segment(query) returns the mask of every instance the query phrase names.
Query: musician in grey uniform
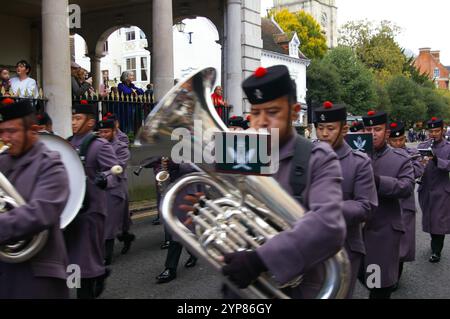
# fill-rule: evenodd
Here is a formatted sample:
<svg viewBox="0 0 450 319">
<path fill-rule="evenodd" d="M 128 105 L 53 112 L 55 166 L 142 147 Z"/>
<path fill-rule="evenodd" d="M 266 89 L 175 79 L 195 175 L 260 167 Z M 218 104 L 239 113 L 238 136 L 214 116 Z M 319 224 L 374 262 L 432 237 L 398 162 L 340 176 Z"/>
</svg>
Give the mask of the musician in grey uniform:
<svg viewBox="0 0 450 319">
<path fill-rule="evenodd" d="M 423 217 L 422 221 L 423 231 L 431 235 L 431 246 L 432 254 L 429 261 L 433 263 L 439 262 L 446 234 L 450 234 L 450 142 L 444 139 L 444 123 L 442 119 L 432 118 L 427 124 L 430 140 L 419 145 L 417 149 L 426 149 L 431 147 L 435 156 L 431 157 L 425 158 L 422 163 L 425 167 L 425 171 L 418 191 L 419 195 L 419 202 L 423 213 Z"/>
<path fill-rule="evenodd" d="M 303 274 L 303 281 L 300 286 L 287 288 L 287 293 L 294 298 L 315 298 L 322 284 L 322 267 L 317 265 L 335 255 L 344 245 L 346 230 L 342 209 L 342 174 L 338 158 L 329 145 L 325 143 L 312 144 L 297 134 L 292 125 L 300 109 L 288 69 L 284 66 L 279 65 L 268 68 L 258 68 L 255 73 L 243 82 L 242 86 L 252 106 L 250 124 L 251 128 L 279 129 L 280 157 L 279 171 L 273 176 L 279 183 L 281 187 L 299 201 L 306 209 L 305 217 L 299 220 L 291 230 L 281 232 L 254 251 L 237 252 L 225 255 L 223 273 L 240 288 L 245 288 L 250 284 L 263 272 L 270 270 L 279 284 L 285 284 Z M 293 159 L 299 154 L 309 154 L 309 159 L 304 167 Z M 305 173 L 305 184 L 297 183 Z"/>
<path fill-rule="evenodd" d="M 322 107 L 315 109 L 316 129 L 317 136 L 320 141 L 328 143 L 333 149 L 337 155 L 341 165 L 343 177 L 342 187 L 344 199 L 343 212 L 347 227 L 347 235 L 345 245 L 351 264 L 352 275 L 348 298 L 352 297 L 353 291 L 360 268 L 361 263 L 366 251 L 362 235 L 363 223 L 367 222 L 369 217 L 378 204 L 378 200 L 371 161 L 367 155 L 359 151 L 354 150 L 345 142 L 344 138 L 350 127 L 346 124 L 347 114 L 345 105 L 334 105 L 327 100 Z"/>
<path fill-rule="evenodd" d="M 87 177 L 87 185 L 85 198 L 82 209 L 74 220 L 65 231 L 65 237 L 70 263 L 79 265 L 81 269 L 81 288 L 76 289 L 78 298 L 92 299 L 99 296 L 104 288 L 104 282 L 109 273 L 104 264 L 104 241 L 105 221 L 107 213 L 105 189 L 115 187 L 119 184 L 117 178 L 109 172 L 113 166 L 120 164 L 110 143 L 104 139 L 92 137 L 92 132 L 96 124 L 96 111 L 94 106 L 89 104 L 85 101 L 81 101 L 81 103 L 72 107 L 72 127 L 74 136 L 69 139 L 72 146 L 80 153 L 86 153 L 81 155 Z M 90 145 L 86 145 L 90 139 Z"/>
<path fill-rule="evenodd" d="M 364 124 L 362 122 L 358 121 L 354 121 L 349 129 L 351 133 L 360 133 L 364 132 Z"/>
<path fill-rule="evenodd" d="M 132 242 L 136 239 L 135 234 L 129 232 L 132 224 L 131 215 L 129 208 L 129 195 L 128 188 L 125 194 L 126 197 L 124 201 L 127 204 L 123 208 L 124 210 L 122 215 L 124 219 L 122 224 L 121 233 L 117 237 L 118 241 L 123 242 L 123 247 L 121 251 L 122 254 L 126 254 L 131 247 Z M 114 121 L 115 125 L 115 133 L 116 137 L 120 142 L 124 143 L 129 147 L 130 142 L 128 136 L 124 132 L 120 130 L 120 126 L 118 118 L 116 114 L 111 113 L 107 113 L 105 116 L 106 118 Z"/>
<path fill-rule="evenodd" d="M 400 200 L 400 204 L 402 212 L 402 219 L 405 230 L 405 234 L 402 236 L 400 244 L 400 256 L 399 277 L 399 281 L 403 271 L 404 262 L 411 262 L 415 260 L 416 236 L 416 209 L 414 192 L 410 197 Z M 414 178 L 417 179 L 422 176 L 424 169 L 419 160 L 420 158 L 420 153 L 414 148 L 407 147 L 406 144 L 405 127 L 403 123 L 399 122 L 394 122 L 390 124 L 390 132 L 389 143 L 391 147 L 404 150 L 410 157 L 414 171 Z"/>
<path fill-rule="evenodd" d="M 107 190 L 107 213 L 105 225 L 105 265 L 111 265 L 114 248 L 115 238 L 123 228 L 123 223 L 125 219 L 129 218 L 128 214 L 127 177 L 125 172 L 130 156 L 130 152 L 126 144 L 117 139 L 114 121 L 106 118 L 98 123 L 99 136 L 110 142 L 114 150 L 120 166 L 123 168 L 124 172 L 117 176 L 119 182 L 117 186 Z M 123 216 L 126 211 L 127 216 Z"/>
<path fill-rule="evenodd" d="M 17 241 L 30 236 L 34 236 L 45 230 L 48 230 L 48 239 L 44 246 L 35 256 L 28 260 L 17 264 L 0 262 L 0 299 L 18 298 L 22 299 L 69 298 L 69 291 L 66 283 L 68 259 L 62 232 L 60 228 L 60 218 L 69 197 L 69 187 L 68 176 L 59 154 L 50 150 L 39 140 L 37 123 L 33 108 L 28 101 L 23 100 L 19 102 L 0 106 L 0 137 L 4 144 L 10 144 L 9 150 L 0 156 L 0 170 L 24 199 L 26 204 L 0 214 L 0 245 Z"/>
<path fill-rule="evenodd" d="M 367 277 L 373 273 L 372 269 L 374 265 L 379 267 L 380 273 L 376 273 L 375 276 L 381 276 L 379 286 L 376 281 L 371 283 L 376 287 L 369 286 L 371 299 L 389 299 L 393 289 L 398 280 L 400 257 L 400 240 L 404 233 L 400 204 L 400 200 L 409 198 L 414 190 L 414 171 L 409 157 L 403 150 L 393 149 L 387 145 L 387 140 L 390 134 L 387 113 L 371 111 L 363 119 L 366 133 L 372 133 L 374 142 L 374 152 L 372 156 L 372 163 L 378 196 L 379 205 L 366 224 L 364 231 L 364 237 L 366 248 L 366 254 L 364 262 L 363 274 Z M 366 277 L 364 283 L 369 284 Z"/>
</svg>

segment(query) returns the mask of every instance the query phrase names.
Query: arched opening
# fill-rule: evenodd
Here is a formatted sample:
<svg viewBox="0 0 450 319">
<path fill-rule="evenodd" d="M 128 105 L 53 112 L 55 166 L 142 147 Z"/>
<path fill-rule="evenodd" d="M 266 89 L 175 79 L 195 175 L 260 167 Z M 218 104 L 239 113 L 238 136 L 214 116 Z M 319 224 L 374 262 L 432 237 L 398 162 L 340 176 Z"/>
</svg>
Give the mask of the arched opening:
<svg viewBox="0 0 450 319">
<path fill-rule="evenodd" d="M 181 22 L 185 24 L 183 32 L 179 31 L 176 24 L 174 27 L 174 75 L 175 79 L 181 79 L 193 71 L 201 69 L 205 67 L 213 67 L 217 69 L 218 73 L 218 83 L 221 84 L 222 58 L 222 46 L 218 43 L 219 39 L 219 33 L 217 28 L 212 21 L 205 17 L 199 17 L 192 19 L 185 19 Z"/>
</svg>

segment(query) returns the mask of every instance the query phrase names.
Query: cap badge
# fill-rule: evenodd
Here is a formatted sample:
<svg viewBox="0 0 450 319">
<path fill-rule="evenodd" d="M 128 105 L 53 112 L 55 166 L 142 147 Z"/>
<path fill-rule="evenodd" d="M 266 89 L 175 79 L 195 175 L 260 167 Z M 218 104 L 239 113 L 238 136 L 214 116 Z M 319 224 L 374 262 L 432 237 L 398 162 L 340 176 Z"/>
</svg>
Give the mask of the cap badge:
<svg viewBox="0 0 450 319">
<path fill-rule="evenodd" d="M 260 100 L 264 99 L 263 98 L 263 92 L 261 91 L 262 90 L 256 89 L 254 92 L 255 97 Z"/>
<path fill-rule="evenodd" d="M 0 116 L 0 121 L 3 121 L 3 117 L 1 113 Z"/>
<path fill-rule="evenodd" d="M 320 117 L 321 120 L 324 121 L 326 120 L 326 118 L 324 114 L 323 113 Z"/>
<path fill-rule="evenodd" d="M 373 120 L 370 120 L 369 123 L 371 125 L 373 125 Z"/>
</svg>

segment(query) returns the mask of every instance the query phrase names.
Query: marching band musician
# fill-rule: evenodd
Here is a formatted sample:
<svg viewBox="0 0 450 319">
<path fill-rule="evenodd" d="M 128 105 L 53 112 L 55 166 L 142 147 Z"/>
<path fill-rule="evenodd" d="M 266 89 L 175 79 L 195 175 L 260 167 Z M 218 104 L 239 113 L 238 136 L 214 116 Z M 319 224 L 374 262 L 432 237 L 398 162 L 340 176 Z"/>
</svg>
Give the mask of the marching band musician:
<svg viewBox="0 0 450 319">
<path fill-rule="evenodd" d="M 105 116 L 109 119 L 113 120 L 115 124 L 115 134 L 118 140 L 124 143 L 128 146 L 130 144 L 128 136 L 124 132 L 120 130 L 120 124 L 116 114 L 115 114 L 108 112 Z"/>
<path fill-rule="evenodd" d="M 96 124 L 96 113 L 95 106 L 89 105 L 87 101 L 82 100 L 81 103 L 72 107 L 72 127 L 74 135 L 69 140 L 72 146 L 77 149 L 84 164 L 87 177 L 87 185 L 85 198 L 83 206 L 75 219 L 66 229 L 65 236 L 70 263 L 79 265 L 81 269 L 81 287 L 77 289 L 77 297 L 81 299 L 93 299 L 99 296 L 104 288 L 104 282 L 109 273 L 104 264 L 104 239 L 105 221 L 107 213 L 105 189 L 115 188 L 119 181 L 114 175 L 106 173 L 119 163 L 111 144 L 101 138 L 97 138 L 92 132 Z"/>
<path fill-rule="evenodd" d="M 37 117 L 39 129 L 39 132 L 44 133 L 50 134 L 54 134 L 53 129 L 53 123 L 51 118 L 47 112 L 43 112 L 42 114 L 38 114 Z"/>
<path fill-rule="evenodd" d="M 443 247 L 446 234 L 450 234 L 450 146 L 450 142 L 444 139 L 444 120 L 433 117 L 427 124 L 429 136 L 434 142 L 428 141 L 419 145 L 417 149 L 425 149 L 431 146 L 434 153 L 433 158 L 424 159 L 423 163 L 425 167 L 423 178 L 418 190 L 419 196 L 419 202 L 423 213 L 423 217 L 422 221 L 423 231 L 431 235 L 431 246 L 432 254 L 429 260 L 432 264 L 440 261 L 441 253 Z"/>
<path fill-rule="evenodd" d="M 402 219 L 405 230 L 405 232 L 401 239 L 400 246 L 400 256 L 399 277 L 399 281 L 403 271 L 404 262 L 411 262 L 415 260 L 415 251 L 416 243 L 415 245 L 416 227 L 416 209 L 414 192 L 406 199 L 401 199 L 400 204 L 402 212 Z M 394 122 L 390 124 L 390 132 L 389 143 L 391 147 L 401 149 L 407 152 L 411 159 L 414 171 L 414 178 L 417 179 L 423 174 L 423 167 L 419 161 L 420 154 L 417 149 L 408 147 L 406 145 L 405 127 L 403 123 L 399 122 Z"/>
<path fill-rule="evenodd" d="M 235 252 L 224 256 L 223 274 L 242 289 L 250 285 L 261 273 L 270 270 L 279 284 L 285 284 L 303 274 L 303 280 L 301 286 L 287 288 L 287 293 L 294 298 L 314 298 L 320 289 L 323 277 L 322 268 L 317 265 L 335 255 L 343 247 L 346 231 L 344 218 L 342 212 L 342 175 L 338 158 L 329 145 L 323 143 L 313 144 L 298 135 L 291 125 L 300 109 L 295 90 L 288 70 L 285 66 L 280 65 L 267 68 L 258 68 L 255 73 L 243 82 L 242 86 L 251 104 L 250 127 L 254 129 L 279 129 L 280 163 L 278 172 L 273 176 L 283 188 L 306 208 L 307 212 L 290 230 L 279 233 L 254 251 Z M 192 204 L 198 202 L 198 193 L 195 198 L 192 196 L 184 198 Z M 225 288 L 225 297 L 236 297 L 229 289 Z"/>
<path fill-rule="evenodd" d="M 364 237 L 366 248 L 366 254 L 362 273 L 365 281 L 371 270 L 369 266 L 378 265 L 380 269 L 380 286 L 374 288 L 370 287 L 370 299 L 389 299 L 394 288 L 398 281 L 398 277 L 400 258 L 400 240 L 404 233 L 400 204 L 399 200 L 409 198 L 414 190 L 414 173 L 410 158 L 403 150 L 393 149 L 386 144 L 390 133 L 387 113 L 371 111 L 363 119 L 366 132 L 373 134 L 374 151 L 372 158 L 372 163 L 377 191 L 379 204 L 364 228 Z"/>
<path fill-rule="evenodd" d="M 123 228 L 123 222 L 129 218 L 128 208 L 127 183 L 126 173 L 124 172 L 118 176 L 120 180 L 116 187 L 108 189 L 106 199 L 107 197 L 107 215 L 105 225 L 105 265 L 110 265 L 112 261 L 115 238 Z M 120 166 L 125 170 L 126 167 L 130 158 L 130 152 L 126 144 L 117 139 L 114 120 L 108 119 L 106 117 L 98 123 L 99 136 L 104 139 L 110 142 L 114 150 Z M 135 236 L 132 234 L 128 234 L 128 236 Z M 127 216 L 123 216 L 125 211 Z"/>
<path fill-rule="evenodd" d="M 0 299 L 13 298 L 27 299 L 58 298 L 69 298 L 69 292 L 66 282 L 68 259 L 62 232 L 60 228 L 60 218 L 69 196 L 69 186 L 68 176 L 59 154 L 50 150 L 39 140 L 37 123 L 33 108 L 29 101 L 23 100 L 16 103 L 11 100 L 3 100 L 0 107 L 0 138 L 6 144 L 11 144 L 8 152 L 0 155 L 0 170 L 24 199 L 27 204 L 0 214 L 0 245 L 19 240 L 29 236 L 33 236 L 45 230 L 49 232 L 47 241 L 42 249 L 33 257 L 25 262 L 14 264 L 0 262 Z"/>
<path fill-rule="evenodd" d="M 328 143 L 333 149 L 337 155 L 341 165 L 343 177 L 342 187 L 344 199 L 343 212 L 347 227 L 347 234 L 345 247 L 350 259 L 352 272 L 349 292 L 347 297 L 351 300 L 362 260 L 366 252 L 362 234 L 362 224 L 366 222 L 371 214 L 378 204 L 378 200 L 371 161 L 367 155 L 359 151 L 352 150 L 350 146 L 345 142 L 344 137 L 348 134 L 349 127 L 346 123 L 347 115 L 346 107 L 343 105 L 335 105 L 327 100 L 321 108 L 315 109 L 315 124 L 317 137 L 320 141 Z"/>
</svg>

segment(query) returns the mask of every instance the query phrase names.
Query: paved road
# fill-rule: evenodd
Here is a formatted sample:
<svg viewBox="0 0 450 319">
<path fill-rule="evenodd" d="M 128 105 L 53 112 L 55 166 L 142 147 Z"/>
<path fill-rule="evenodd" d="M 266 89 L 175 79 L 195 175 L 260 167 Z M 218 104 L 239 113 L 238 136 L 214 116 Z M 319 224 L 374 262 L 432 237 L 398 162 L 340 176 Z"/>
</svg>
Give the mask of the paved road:
<svg viewBox="0 0 450 319">
<path fill-rule="evenodd" d="M 156 284 L 154 277 L 162 271 L 165 258 L 166 250 L 160 250 L 159 246 L 163 238 L 163 226 L 151 226 L 151 218 L 147 217 L 135 222 L 133 231 L 137 234 L 138 238 L 128 255 L 122 256 L 119 252 L 120 245 L 116 250 L 116 257 L 112 267 L 113 272 L 108 282 L 108 286 L 101 298 L 108 298 L 167 299 L 172 298 L 176 299 L 221 298 L 220 291 L 219 276 L 201 261 L 194 269 L 186 269 L 182 266 L 189 256 L 184 251 L 181 259 L 177 279 L 169 283 L 161 285 Z M 427 261 L 430 253 L 428 235 L 422 232 L 419 219 L 417 225 L 417 257 L 415 262 L 406 264 L 399 290 L 393 294 L 393 298 L 419 299 L 424 298 L 450 298 L 450 250 L 447 246 L 444 250 L 442 261 L 438 264 L 432 264 Z M 358 284 L 354 298 L 368 298 L 368 292 Z"/>
</svg>

